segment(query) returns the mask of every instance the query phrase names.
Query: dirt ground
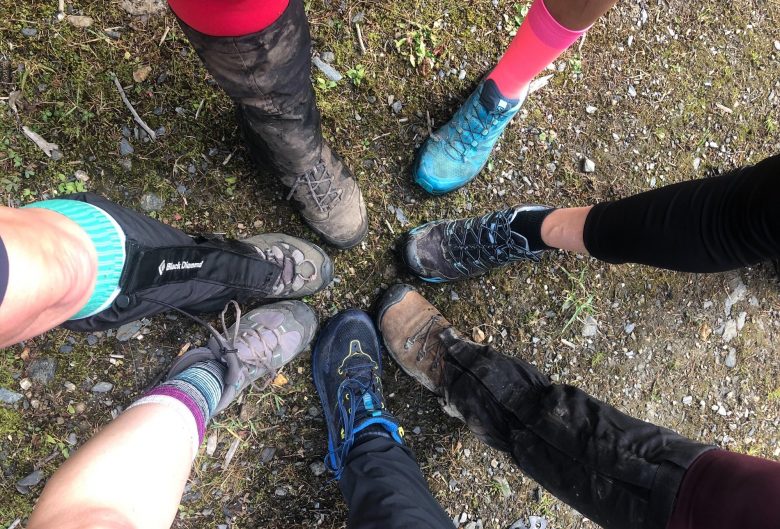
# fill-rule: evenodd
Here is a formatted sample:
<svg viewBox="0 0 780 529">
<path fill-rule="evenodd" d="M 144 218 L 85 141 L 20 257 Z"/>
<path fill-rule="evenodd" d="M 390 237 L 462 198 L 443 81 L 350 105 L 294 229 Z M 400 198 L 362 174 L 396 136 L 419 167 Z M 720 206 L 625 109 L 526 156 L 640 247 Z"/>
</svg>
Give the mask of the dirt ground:
<svg viewBox="0 0 780 529">
<path fill-rule="evenodd" d="M 357 175 L 369 205 L 370 233 L 360 248 L 334 254 L 338 279 L 329 289 L 308 300 L 323 320 L 347 306 L 368 309 L 380 290 L 398 281 L 414 282 L 460 328 L 511 354 L 529 359 L 559 382 L 574 384 L 636 416 L 735 451 L 780 460 L 780 293 L 773 264 L 726 274 L 704 276 L 668 272 L 640 266 L 615 266 L 563 253 L 552 253 L 539 264 L 516 265 L 478 280 L 442 286 L 421 285 L 402 271 L 392 250 L 397 237 L 412 226 L 436 218 L 469 216 L 519 202 L 570 206 L 617 198 L 672 182 L 707 177 L 780 152 L 780 4 L 774 1 L 695 2 L 626 0 L 595 25 L 586 38 L 555 62 L 548 85 L 531 96 L 508 130 L 485 171 L 471 185 L 444 198 L 431 199 L 412 184 L 409 171 L 415 150 L 433 127 L 445 121 L 507 45 L 527 2 L 442 0 L 390 2 L 307 0 L 315 50 L 345 77 L 335 84 L 316 68 L 312 72 L 327 137 Z M 137 16 L 140 2 L 67 2 L 67 14 L 92 17 L 57 19 L 57 2 L 2 2 L 0 15 L 0 198 L 11 207 L 81 189 L 101 193 L 130 208 L 146 207 L 157 218 L 188 231 L 221 232 L 237 238 L 269 230 L 313 238 L 276 186 L 259 179 L 248 164 L 227 97 L 212 83 L 168 10 Z M 141 323 L 120 341 L 114 331 L 85 335 L 56 330 L 0 354 L 0 388 L 23 395 L 16 404 L 0 404 L 0 528 L 25 520 L 45 482 L 66 457 L 139 395 L 185 344 L 202 344 L 205 331 L 180 318 L 161 316 Z M 346 511 L 336 484 L 320 471 L 326 443 L 307 357 L 286 369 L 288 384 L 246 397 L 212 423 L 186 489 L 174 528 L 344 527 Z M 480 444 L 460 423 L 444 416 L 429 395 L 389 362 L 384 381 L 390 410 L 397 414 L 434 493 L 462 529 L 503 528 L 541 516 L 550 528 L 583 528 L 595 526 L 519 472 L 507 457 Z M 160 134 L 157 142 L 143 139 L 111 80 L 115 73 L 141 116 Z M 48 159 L 22 132 L 22 124 L 59 146 L 60 160 Z M 15 484 L 38 469 L 44 478 L 23 495 Z M 107 393 L 92 391 L 100 381 L 114 385 Z M 585 157 L 596 163 L 594 173 L 582 171 Z"/>
</svg>

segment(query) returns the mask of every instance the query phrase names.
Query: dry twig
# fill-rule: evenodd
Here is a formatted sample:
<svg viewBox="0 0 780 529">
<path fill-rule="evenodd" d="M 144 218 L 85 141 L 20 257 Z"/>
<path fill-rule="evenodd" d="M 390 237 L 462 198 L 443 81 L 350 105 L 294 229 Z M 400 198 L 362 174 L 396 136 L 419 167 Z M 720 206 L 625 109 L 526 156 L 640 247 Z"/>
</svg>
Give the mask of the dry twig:
<svg viewBox="0 0 780 529">
<path fill-rule="evenodd" d="M 152 141 L 156 141 L 156 134 L 145 122 L 139 115 L 129 100 L 120 82 L 115 74 L 111 74 L 114 83 L 118 90 L 123 101 L 131 113 L 137 124 L 142 127 L 152 140 Z"/>
</svg>

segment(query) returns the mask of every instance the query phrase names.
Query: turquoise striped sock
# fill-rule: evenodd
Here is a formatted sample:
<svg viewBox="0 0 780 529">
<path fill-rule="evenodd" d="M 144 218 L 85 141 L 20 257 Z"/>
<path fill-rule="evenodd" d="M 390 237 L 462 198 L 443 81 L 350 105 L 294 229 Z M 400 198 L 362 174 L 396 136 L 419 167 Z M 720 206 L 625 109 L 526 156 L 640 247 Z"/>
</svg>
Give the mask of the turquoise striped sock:
<svg viewBox="0 0 780 529">
<path fill-rule="evenodd" d="M 69 319 L 73 320 L 87 318 L 108 308 L 120 292 L 119 283 L 126 259 L 125 235 L 122 229 L 112 217 L 100 208 L 82 201 L 65 199 L 54 199 L 30 204 L 24 207 L 48 209 L 64 215 L 80 226 L 88 235 L 94 244 L 98 258 L 97 277 L 94 291 L 86 305 L 76 314 Z"/>
</svg>

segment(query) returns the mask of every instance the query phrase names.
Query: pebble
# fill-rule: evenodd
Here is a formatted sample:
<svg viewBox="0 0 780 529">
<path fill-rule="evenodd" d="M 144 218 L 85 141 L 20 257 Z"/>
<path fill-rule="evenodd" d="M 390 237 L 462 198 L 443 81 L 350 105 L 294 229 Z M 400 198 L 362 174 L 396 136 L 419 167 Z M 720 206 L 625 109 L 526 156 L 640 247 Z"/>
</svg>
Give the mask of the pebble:
<svg viewBox="0 0 780 529">
<path fill-rule="evenodd" d="M 19 381 L 20 388 L 24 391 L 25 391 L 31 388 L 32 384 L 32 383 L 29 378 L 24 378 Z"/>
<path fill-rule="evenodd" d="M 127 172 L 131 171 L 132 167 L 132 161 L 128 158 L 124 158 L 119 160 L 119 165 Z"/>
<path fill-rule="evenodd" d="M 36 470 L 31 473 L 17 482 L 16 487 L 19 492 L 23 494 L 29 493 L 30 486 L 31 488 L 38 484 L 42 480 L 44 475 L 42 470 Z"/>
<path fill-rule="evenodd" d="M 93 346 L 97 344 L 99 340 L 97 336 L 93 334 L 89 334 L 86 338 L 87 343 L 89 346 Z"/>
<path fill-rule="evenodd" d="M 110 392 L 114 387 L 112 383 L 106 382 L 99 382 L 91 388 L 91 392 L 101 394 Z"/>
<path fill-rule="evenodd" d="M 736 365 L 737 360 L 736 355 L 736 349 L 732 348 L 731 347 L 724 362 L 727 368 L 733 369 Z"/>
<path fill-rule="evenodd" d="M 76 390 L 76 388 L 75 384 L 69 381 L 67 381 L 63 383 L 63 385 L 64 389 L 68 392 L 72 392 Z"/>
<path fill-rule="evenodd" d="M 280 487 L 275 490 L 275 495 L 279 497 L 283 497 L 287 496 L 287 491 L 285 488 L 281 487 Z"/>
<path fill-rule="evenodd" d="M 635 327 L 636 327 L 634 323 L 629 323 L 624 327 L 624 332 L 625 330 L 626 334 L 630 334 L 634 331 Z"/>
<path fill-rule="evenodd" d="M 391 106 L 393 113 L 397 114 L 401 112 L 403 105 L 400 101 L 394 101 Z"/>
<path fill-rule="evenodd" d="M 28 37 L 32 37 L 36 35 L 38 33 L 37 29 L 33 28 L 26 27 L 21 30 L 21 32 L 24 36 Z"/>
<path fill-rule="evenodd" d="M 737 330 L 740 331 L 744 328 L 746 321 L 747 313 L 745 312 L 740 312 L 737 318 Z"/>
<path fill-rule="evenodd" d="M 66 354 L 71 353 L 73 349 L 72 345 L 68 344 L 64 344 L 59 348 L 59 352 L 62 353 Z"/>
<path fill-rule="evenodd" d="M 335 59 L 335 55 L 333 52 L 327 51 L 328 52 L 323 52 L 321 55 L 322 60 L 327 63 L 333 63 Z"/>
<path fill-rule="evenodd" d="M 119 327 L 116 334 L 117 341 L 124 342 L 128 341 L 132 338 L 141 330 L 142 326 L 141 321 L 137 320 L 125 324 Z"/>
<path fill-rule="evenodd" d="M 417 426 L 413 428 L 413 433 L 416 435 L 420 435 L 422 430 L 421 429 L 419 426 Z"/>
<path fill-rule="evenodd" d="M 260 454 L 260 463 L 267 463 L 273 459 L 277 448 L 271 447 L 264 447 Z"/>
<path fill-rule="evenodd" d="M 314 64 L 328 79 L 332 81 L 337 82 L 343 79 L 343 76 L 337 70 L 317 56 L 314 56 L 312 60 Z"/>
<path fill-rule="evenodd" d="M 586 113 L 591 114 L 593 114 L 597 112 L 597 107 L 596 107 L 592 105 L 587 105 L 585 111 L 586 109 Z"/>
<path fill-rule="evenodd" d="M 597 335 L 598 329 L 598 323 L 592 315 L 588 315 L 584 320 L 581 335 L 584 337 L 592 337 Z"/>
<path fill-rule="evenodd" d="M 143 211 L 150 212 L 154 212 L 162 210 L 165 203 L 164 200 L 154 193 L 145 193 L 141 198 L 140 202 L 140 206 Z"/>
<path fill-rule="evenodd" d="M 395 207 L 394 210 L 395 216 L 397 220 L 401 225 L 403 227 L 407 226 L 409 223 L 409 221 L 402 209 L 399 207 Z"/>
<path fill-rule="evenodd" d="M 119 40 L 121 36 L 121 35 L 118 31 L 114 30 L 104 30 L 105 35 L 111 39 L 114 40 Z"/>
<path fill-rule="evenodd" d="M 127 138 L 121 138 L 119 145 L 119 152 L 121 156 L 128 156 L 134 152 L 134 148 L 130 143 Z"/>
<path fill-rule="evenodd" d="M 451 301 L 458 301 L 460 298 L 458 293 L 453 289 L 450 293 L 450 297 Z"/>
<path fill-rule="evenodd" d="M 556 171 L 557 167 L 557 165 L 553 162 L 551 162 L 546 165 L 546 168 L 549 173 L 553 173 Z"/>
<path fill-rule="evenodd" d="M 722 337 L 724 342 L 727 343 L 734 339 L 738 333 L 736 320 L 730 319 L 725 324 L 723 333 Z"/>
<path fill-rule="evenodd" d="M 458 79 L 460 80 L 464 80 L 466 76 L 466 71 L 464 70 L 460 70 L 458 74 Z"/>
<path fill-rule="evenodd" d="M 582 168 L 583 172 L 588 173 L 594 173 L 595 171 L 595 162 L 590 159 L 586 157 L 582 161 Z"/>
<path fill-rule="evenodd" d="M 629 85 L 628 91 L 628 95 L 631 97 L 636 97 L 637 93 L 635 88 L 633 85 Z"/>
<path fill-rule="evenodd" d="M 689 395 L 690 396 L 687 396 L 683 397 L 682 401 L 683 405 L 688 406 L 690 406 L 691 405 L 693 401 L 693 397 Z"/>
<path fill-rule="evenodd" d="M 322 461 L 317 461 L 310 464 L 309 467 L 312 472 L 314 476 L 318 477 L 322 475 L 326 472 L 326 467 Z"/>
<path fill-rule="evenodd" d="M 692 161 L 692 165 L 694 170 L 698 170 L 700 168 L 701 162 L 701 158 L 697 157 Z"/>
<path fill-rule="evenodd" d="M 775 50 L 780 51 L 780 41 L 776 40 L 774 42 L 774 46 Z"/>
<path fill-rule="evenodd" d="M 22 395 L 11 390 L 4 388 L 0 388 L 0 403 L 9 404 L 14 404 L 22 399 Z"/>
<path fill-rule="evenodd" d="M 316 417 L 320 415 L 321 413 L 320 408 L 317 406 L 310 406 L 308 410 L 308 414 L 312 417 Z"/>
<path fill-rule="evenodd" d="M 57 366 L 56 361 L 50 358 L 43 357 L 32 361 L 27 371 L 28 377 L 40 383 L 45 385 L 51 382 L 55 375 Z"/>
</svg>

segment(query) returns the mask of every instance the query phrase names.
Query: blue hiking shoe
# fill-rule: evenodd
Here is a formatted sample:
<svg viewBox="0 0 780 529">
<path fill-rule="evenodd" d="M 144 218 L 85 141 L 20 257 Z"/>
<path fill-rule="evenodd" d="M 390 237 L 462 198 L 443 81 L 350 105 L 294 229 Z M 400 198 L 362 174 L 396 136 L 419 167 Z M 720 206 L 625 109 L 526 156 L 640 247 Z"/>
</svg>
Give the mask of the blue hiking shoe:
<svg viewBox="0 0 780 529">
<path fill-rule="evenodd" d="M 334 316 L 321 331 L 312 354 L 313 379 L 323 407 L 328 436 L 328 454 L 325 459 L 326 466 L 340 479 L 350 449 L 364 439 L 375 437 L 387 437 L 403 445 L 403 430 L 398 424 L 395 418 L 386 411 L 382 391 L 381 375 L 382 371 L 381 352 L 378 334 L 371 318 L 365 312 L 355 309 L 349 309 Z"/>
<path fill-rule="evenodd" d="M 462 187 L 475 178 L 485 165 L 491 152 L 502 133 L 525 99 L 527 92 L 518 100 L 505 99 L 500 93 L 494 81 L 488 79 L 481 82 L 477 88 L 449 121 L 429 137 L 419 151 L 413 171 L 413 176 L 416 183 L 433 195 L 441 195 Z"/>
<path fill-rule="evenodd" d="M 439 283 L 477 276 L 514 262 L 526 260 L 538 262 L 543 251 L 550 248 L 541 241 L 541 225 L 545 217 L 555 209 L 546 206 L 528 205 L 510 208 L 470 219 L 433 221 L 413 229 L 406 234 L 402 249 L 402 258 L 412 272 L 425 281 Z"/>
</svg>

